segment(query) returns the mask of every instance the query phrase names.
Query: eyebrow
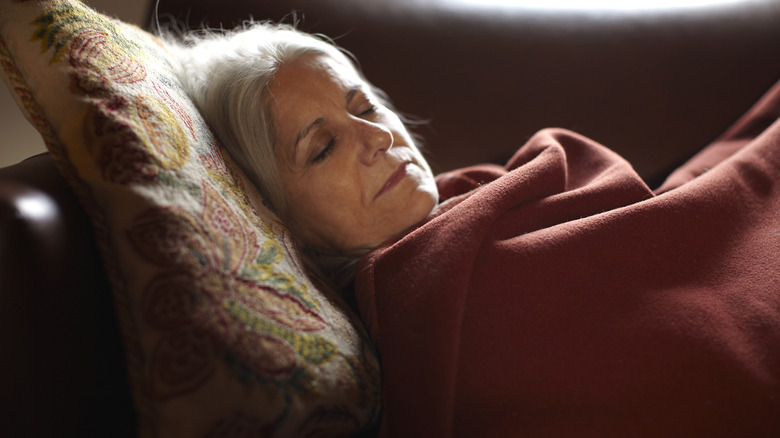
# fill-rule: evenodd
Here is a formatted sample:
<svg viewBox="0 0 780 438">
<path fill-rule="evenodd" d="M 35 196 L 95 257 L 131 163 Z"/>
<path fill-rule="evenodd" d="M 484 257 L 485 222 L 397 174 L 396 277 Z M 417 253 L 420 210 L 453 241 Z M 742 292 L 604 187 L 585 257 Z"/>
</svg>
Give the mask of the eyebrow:
<svg viewBox="0 0 780 438">
<path fill-rule="evenodd" d="M 296 151 L 301 140 L 307 136 L 312 129 L 321 124 L 325 121 L 324 118 L 320 117 L 315 120 L 299 132 L 294 143 Z"/>
<path fill-rule="evenodd" d="M 294 146 L 296 151 L 301 140 L 302 140 L 316 127 L 324 123 L 325 119 L 321 117 L 315 120 L 299 132 L 295 139 Z M 359 87 L 353 87 L 347 92 L 345 100 L 348 106 L 359 90 Z"/>
<path fill-rule="evenodd" d="M 346 97 L 346 103 L 349 104 L 354 98 L 359 90 L 359 88 L 357 87 L 353 87 L 347 92 Z"/>
</svg>

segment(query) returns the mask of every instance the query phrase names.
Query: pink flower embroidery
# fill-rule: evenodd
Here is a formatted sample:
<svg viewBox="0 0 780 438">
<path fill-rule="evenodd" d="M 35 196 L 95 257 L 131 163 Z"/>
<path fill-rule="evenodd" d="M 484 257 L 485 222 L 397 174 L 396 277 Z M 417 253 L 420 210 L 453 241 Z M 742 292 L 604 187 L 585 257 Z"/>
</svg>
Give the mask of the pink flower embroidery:
<svg viewBox="0 0 780 438">
<path fill-rule="evenodd" d="M 288 378 L 302 365 L 327 363 L 337 352 L 337 346 L 315 333 L 327 327 L 316 312 L 317 304 L 282 274 L 275 273 L 272 264 L 278 260 L 274 242 L 261 246 L 257 232 L 210 185 L 204 183 L 202 195 L 203 202 L 200 217 L 195 217 L 179 209 L 150 209 L 136 219 L 128 235 L 138 253 L 151 263 L 168 269 L 150 282 L 145 291 L 142 308 L 144 322 L 161 334 L 152 358 L 153 391 L 157 397 L 165 398 L 192 391 L 211 375 L 218 359 L 228 350 L 256 375 L 268 378 Z M 287 293 L 280 292 L 273 284 L 288 287 Z"/>
</svg>

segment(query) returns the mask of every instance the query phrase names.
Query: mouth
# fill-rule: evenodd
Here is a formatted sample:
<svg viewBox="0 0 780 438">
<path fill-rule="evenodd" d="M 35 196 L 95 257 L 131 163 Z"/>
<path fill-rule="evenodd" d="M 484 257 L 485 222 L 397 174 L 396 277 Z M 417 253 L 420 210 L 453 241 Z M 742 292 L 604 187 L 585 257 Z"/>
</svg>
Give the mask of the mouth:
<svg viewBox="0 0 780 438">
<path fill-rule="evenodd" d="M 409 162 L 403 162 L 387 179 L 382 187 L 377 193 L 374 197 L 374 201 L 375 200 L 393 188 L 401 182 L 407 175 L 406 168 Z"/>
</svg>

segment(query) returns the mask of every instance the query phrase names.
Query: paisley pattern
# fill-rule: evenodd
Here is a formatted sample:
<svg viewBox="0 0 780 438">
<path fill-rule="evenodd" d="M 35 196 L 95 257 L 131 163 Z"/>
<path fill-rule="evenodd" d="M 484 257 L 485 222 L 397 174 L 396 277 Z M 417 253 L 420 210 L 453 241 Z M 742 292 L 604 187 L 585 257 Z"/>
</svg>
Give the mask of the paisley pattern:
<svg viewBox="0 0 780 438">
<path fill-rule="evenodd" d="M 176 81 L 165 47 L 154 37 L 134 27 L 105 17 L 74 0 L 24 2 L 0 0 L 0 64 L 27 112 L 33 118 L 94 222 L 114 288 L 115 301 L 122 328 L 142 435 L 233 436 L 341 436 L 353 434 L 376 421 L 379 406 L 378 361 L 357 319 L 340 298 L 315 287 L 305 275 L 291 236 L 264 205 L 259 194 L 218 143 Z"/>
<path fill-rule="evenodd" d="M 98 72 L 105 74 L 106 78 L 113 82 L 124 84 L 131 84 L 144 80 L 146 76 L 146 71 L 143 65 L 123 52 L 116 44 L 112 42 L 108 34 L 92 29 L 87 29 L 77 33 L 73 38 L 70 48 L 69 58 L 72 65 L 81 70 L 86 74 Z M 42 33 L 46 35 L 47 31 L 42 29 Z"/>
<path fill-rule="evenodd" d="M 215 354 L 212 349 L 177 350 L 180 344 L 167 341 L 169 337 L 181 337 L 181 328 L 189 326 L 208 327 L 223 340 L 228 340 L 235 354 L 267 378 L 288 375 L 299 366 L 320 365 L 332 359 L 339 352 L 334 343 L 320 336 L 307 333 L 321 331 L 328 326 L 316 312 L 320 306 L 309 295 L 306 288 L 297 284 L 294 277 L 277 272 L 276 265 L 283 261 L 277 241 L 268 240 L 261 246 L 260 237 L 240 214 L 236 214 L 216 191 L 204 182 L 202 211 L 199 217 L 191 217 L 184 211 L 168 209 L 150 210 L 137 218 L 127 235 L 139 254 L 155 265 L 171 267 L 170 272 L 151 281 L 145 295 L 144 320 L 151 326 L 163 332 L 161 345 L 152 358 L 153 362 L 170 361 L 198 364 L 206 369 L 214 364 L 192 354 Z M 205 369 L 192 375 L 191 381 L 178 379 L 175 386 L 166 381 L 158 387 L 167 389 L 155 393 L 164 398 L 181 390 L 177 386 L 196 384 L 198 377 L 210 373 Z"/>
</svg>

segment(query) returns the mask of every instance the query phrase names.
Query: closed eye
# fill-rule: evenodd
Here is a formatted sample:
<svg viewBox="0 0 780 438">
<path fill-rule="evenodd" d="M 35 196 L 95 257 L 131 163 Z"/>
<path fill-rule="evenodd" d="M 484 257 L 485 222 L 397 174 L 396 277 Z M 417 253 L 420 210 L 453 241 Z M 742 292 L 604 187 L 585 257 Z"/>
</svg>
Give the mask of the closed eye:
<svg viewBox="0 0 780 438">
<path fill-rule="evenodd" d="M 368 95 L 359 87 L 355 87 L 348 91 L 346 100 L 347 108 L 352 107 L 354 112 L 353 113 L 360 117 L 364 117 L 369 116 L 377 112 L 378 108 L 372 102 Z"/>
<path fill-rule="evenodd" d="M 359 116 L 363 117 L 376 113 L 377 109 L 377 107 L 373 105 L 372 104 L 369 108 L 359 114 Z"/>
<path fill-rule="evenodd" d="M 312 158 L 311 162 L 316 164 L 325 160 L 329 156 L 330 156 L 333 151 L 335 147 L 336 141 L 336 137 L 331 137 L 327 144 L 317 153 L 317 155 Z"/>
</svg>

